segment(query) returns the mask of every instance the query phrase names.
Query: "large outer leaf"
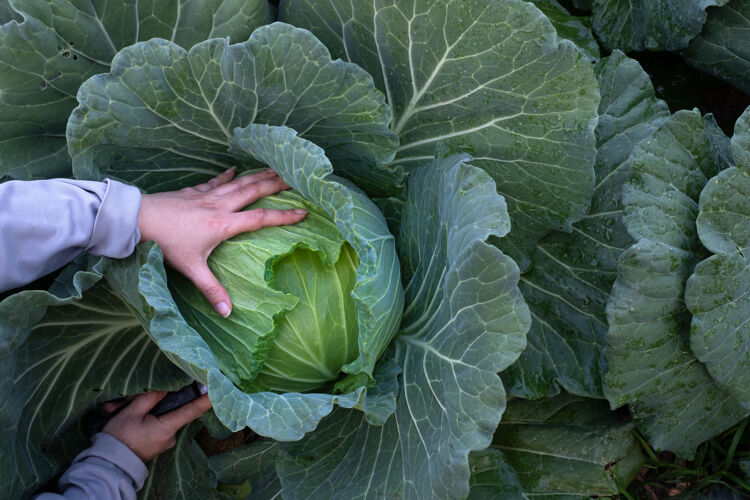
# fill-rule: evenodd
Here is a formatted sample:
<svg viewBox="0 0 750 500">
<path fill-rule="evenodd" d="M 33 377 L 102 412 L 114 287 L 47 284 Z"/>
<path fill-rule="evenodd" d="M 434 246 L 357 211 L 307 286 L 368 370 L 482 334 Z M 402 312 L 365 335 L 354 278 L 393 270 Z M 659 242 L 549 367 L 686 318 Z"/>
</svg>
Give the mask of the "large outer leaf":
<svg viewBox="0 0 750 500">
<path fill-rule="evenodd" d="M 22 21 L 23 18 L 16 12 L 13 9 L 10 5 L 9 0 L 0 0 L 0 24 L 4 24 L 12 20 L 18 21 Z"/>
<path fill-rule="evenodd" d="M 75 43 L 72 52 L 107 65 L 119 50 L 135 43 L 153 38 L 166 38 L 179 45 L 188 48 L 209 38 L 230 37 L 234 40 L 241 41 L 248 38 L 255 28 L 265 25 L 271 21 L 273 12 L 268 2 L 259 0 L 128 0 L 113 3 L 105 0 L 9 0 L 14 8 L 28 17 L 35 18 L 51 29 L 64 40 Z"/>
<path fill-rule="evenodd" d="M 251 487 L 251 493 L 245 500 L 258 500 L 268 498 L 274 498 L 281 493 L 281 484 L 276 469 L 276 461 L 278 454 L 279 443 L 271 440 L 259 440 L 221 454 L 210 457 L 208 463 L 220 482 L 230 485 L 240 485 L 249 480 Z"/>
<path fill-rule="evenodd" d="M 602 397 L 601 376 L 606 366 L 603 353 L 607 328 L 605 309 L 611 288 L 616 276 L 617 259 L 622 251 L 633 242 L 622 223 L 621 187 L 627 178 L 630 168 L 629 155 L 636 144 L 653 133 L 657 126 L 669 115 L 666 103 L 656 98 L 649 77 L 635 60 L 617 51 L 596 65 L 595 71 L 602 90 L 597 135 L 596 185 L 589 215 L 573 226 L 573 234 L 554 232 L 542 239 L 533 256 L 531 270 L 522 276 L 520 287 L 532 313 L 532 326 L 527 338 L 529 345 L 516 363 L 503 373 L 503 379 L 512 395 L 534 399 L 555 395 L 561 386 L 568 392 L 593 397 Z"/>
<path fill-rule="evenodd" d="M 713 253 L 727 254 L 737 250 L 750 247 L 750 206 L 747 176 L 750 175 L 750 108 L 740 116 L 735 125 L 734 135 L 731 140 L 732 151 L 737 167 L 729 170 L 721 176 L 712 179 L 701 194 L 700 211 L 696 223 L 699 236 L 705 247 Z"/>
<path fill-rule="evenodd" d="M 703 244 L 715 254 L 697 265 L 687 284 L 685 298 L 688 307 L 692 315 L 691 346 L 698 359 L 705 364 L 712 377 L 748 410 L 750 407 L 750 306 L 750 112 L 746 111 L 736 123 L 732 144 L 737 167 L 726 170 L 710 180 L 700 195 L 700 213 L 697 220 L 698 233 Z"/>
<path fill-rule="evenodd" d="M 0 116 L 0 174 L 6 174 L 18 179 L 46 178 L 71 175 L 71 166 L 65 143 L 65 125 L 70 113 L 76 105 L 76 92 L 83 81 L 92 75 L 108 71 L 112 58 L 118 50 L 138 41 L 158 37 L 168 38 L 187 47 L 211 37 L 229 37 L 236 41 L 245 41 L 254 29 L 270 21 L 271 9 L 267 0 L 129 0 L 114 2 L 98 0 L 13 0 L 12 5 L 27 18 L 23 24 L 10 23 L 0 27 Z"/>
<path fill-rule="evenodd" d="M 727 255 L 739 250 L 743 252 L 750 247 L 750 163 L 746 169 L 732 168 L 726 170 L 715 177 L 708 183 L 701 194 L 700 201 L 700 212 L 697 219 L 698 234 L 705 247 L 713 253 Z"/>
<path fill-rule="evenodd" d="M 95 403 L 150 389 L 176 389 L 187 382 L 187 377 L 170 362 L 150 339 L 138 321 L 101 277 L 107 266 L 106 261 L 100 261 L 87 271 L 63 274 L 61 278 L 71 281 L 67 286 L 75 295 L 57 296 L 45 291 L 26 291 L 10 296 L 0 304 L 0 368 L 4 382 L 0 391 L 0 436 L 5 447 L 0 457 L 0 470 L 4 476 L 4 498 L 18 498 L 28 495 L 67 465 L 87 444 L 83 438 L 60 440 L 75 421 Z"/>
<path fill-rule="evenodd" d="M 312 31 L 339 57 L 358 63 L 374 77 L 376 85 L 385 93 L 393 111 L 392 129 L 399 134 L 400 146 L 393 164 L 413 169 L 431 158 L 437 142 L 442 142 L 457 152 L 467 152 L 475 158 L 473 164 L 486 170 L 494 179 L 499 193 L 505 195 L 514 230 L 499 245 L 525 268 L 538 239 L 552 229 L 570 230 L 570 224 L 586 215 L 593 186 L 594 130 L 598 100 L 597 86 L 589 63 L 570 41 L 560 41 L 548 19 L 534 5 L 518 0 L 451 0 L 438 2 L 422 0 L 373 0 L 354 2 L 347 0 L 287 0 L 280 4 L 279 18 Z"/>
<path fill-rule="evenodd" d="M 557 0 L 529 0 L 547 16 L 557 32 L 559 37 L 572 41 L 586 56 L 590 61 L 594 62 L 598 61 L 600 57 L 600 53 L 598 44 L 592 33 L 590 17 L 580 17 L 571 15 Z"/>
<path fill-rule="evenodd" d="M 609 366 L 605 379 L 605 394 L 614 408 L 629 402 L 634 421 L 656 449 L 666 449 L 690 458 L 698 444 L 730 426 L 747 414 L 728 393 L 717 386 L 689 349 L 689 314 L 683 301 L 685 283 L 702 251 L 695 228 L 699 195 L 708 178 L 726 166 L 730 157 L 727 141 L 710 116 L 702 118 L 697 111 L 679 111 L 634 150 L 630 177 L 623 189 L 624 222 L 630 235 L 639 241 L 623 253 L 619 260 L 618 275 L 606 310 L 609 323 L 607 358 Z"/>
<path fill-rule="evenodd" d="M 208 459 L 193 438 L 196 433 L 201 427 L 200 423 L 194 422 L 179 431 L 177 435 L 175 446 L 154 458 L 148 464 L 149 475 L 143 487 L 138 493 L 138 500 L 159 500 L 163 499 L 176 500 L 228 500 L 230 498 L 216 491 L 217 483 L 217 478 L 213 470 L 209 468 Z"/>
<path fill-rule="evenodd" d="M 402 368 L 401 385 L 395 416 L 380 427 L 369 426 L 357 413 L 337 411 L 305 440 L 284 446 L 278 467 L 285 498 L 390 498 L 400 496 L 411 498 L 462 498 L 468 494 L 468 452 L 486 447 L 505 407 L 505 393 L 496 373 L 514 361 L 524 346 L 524 336 L 529 324 L 528 311 L 517 287 L 518 269 L 511 259 L 485 241 L 490 234 L 500 237 L 508 230 L 508 220 L 503 199 L 496 194 L 491 178 L 480 169 L 464 164 L 465 156 L 445 156 L 441 152 L 433 162 L 411 173 L 401 227 L 400 254 L 406 286 L 407 305 L 400 335 L 396 337 L 392 353 Z"/>
<path fill-rule="evenodd" d="M 404 476 L 399 429 L 395 419 L 391 418 L 382 426 L 368 425 L 360 413 L 336 409 L 319 427 L 302 441 L 282 445 L 283 454 L 277 460 L 277 470 L 282 482 L 282 496 L 286 499 L 327 498 L 339 500 L 372 498 L 370 499 L 409 497 L 405 493 L 405 482 L 412 479 Z M 427 478 L 412 478 L 416 481 L 421 479 L 427 483 Z"/>
<path fill-rule="evenodd" d="M 81 105 L 72 113 L 68 126 L 69 149 L 77 177 L 115 176 L 150 190 L 184 187 L 237 163 L 258 165 L 249 155 L 232 156 L 227 152 L 233 129 L 256 123 L 289 126 L 324 149 L 340 174 L 356 178 L 359 184 L 386 194 L 400 181 L 396 173 L 378 168 L 377 164 L 392 157 L 397 142 L 395 135 L 387 129 L 390 112 L 381 94 L 373 87 L 371 77 L 355 65 L 331 59 L 327 49 L 308 32 L 278 23 L 257 29 L 247 42 L 232 45 L 225 39 L 211 39 L 186 51 L 171 42 L 157 39 L 127 47 L 115 57 L 110 74 L 93 77 L 83 85 L 79 94 Z"/>
<path fill-rule="evenodd" d="M 530 497 L 549 495 L 555 498 L 589 498 L 593 496 L 617 495 L 620 489 L 632 481 L 645 460 L 631 423 L 623 422 L 618 415 L 609 411 L 605 402 L 586 400 L 563 394 L 555 398 L 536 401 L 515 401 L 510 403 L 493 441 L 492 448 L 502 451 L 506 462 L 516 471 L 524 493 Z"/>
<path fill-rule="evenodd" d="M 689 41 L 699 33 L 706 19 L 705 9 L 710 6 L 723 5 L 730 0 L 594 0 L 592 7 L 594 16 L 593 27 L 606 49 L 620 49 L 624 51 L 641 50 L 675 50 L 686 47 Z"/>
<path fill-rule="evenodd" d="M 724 388 L 746 409 L 750 409 L 750 357 L 748 350 L 750 339 L 750 261 L 747 247 L 741 252 L 736 250 L 725 255 L 715 255 L 698 264 L 687 283 L 685 298 L 687 306 L 693 315 L 690 341 L 692 350 L 720 386 Z M 743 180 L 748 188 L 750 181 L 747 177 Z M 744 209 L 750 208 L 749 203 Z"/>
<path fill-rule="evenodd" d="M 721 7 L 708 10 L 708 17 L 701 33 L 692 40 L 683 55 L 688 63 L 708 73 L 731 83 L 746 92 L 750 94 L 750 0 L 734 0 L 728 4 Z"/>
<path fill-rule="evenodd" d="M 485 243 L 488 236 L 503 237 L 509 229 L 504 200 L 496 195 L 492 180 L 481 171 L 462 165 L 463 157 L 438 157 L 434 163 L 412 173 L 407 201 L 403 211 L 399 243 L 407 305 L 396 345 L 396 357 L 403 370 L 396 416 L 401 440 L 407 494 L 424 497 L 435 496 L 444 498 L 463 491 L 468 477 L 467 455 L 469 451 L 484 448 L 504 408 L 505 394 L 497 373 L 513 363 L 526 345 L 525 337 L 530 323 L 529 311 L 518 289 L 518 268 L 511 258 Z M 430 484 L 416 480 L 428 477 Z"/>
<path fill-rule="evenodd" d="M 253 394 L 243 393 L 223 374 L 215 357 L 202 337 L 185 322 L 167 287 L 162 256 L 156 246 L 140 246 L 137 253 L 140 269 L 132 271 L 121 285 L 122 290 L 160 348 L 188 373 L 207 384 L 216 415 L 232 431 L 248 426 L 259 434 L 283 441 L 298 439 L 317 426 L 319 420 L 331 412 L 335 404 L 348 408 L 357 408 L 367 413 L 368 421 L 381 424 L 394 412 L 397 368 L 394 363 L 383 364 L 373 377 L 381 384 L 369 390 L 359 386 L 341 395 L 258 392 Z M 360 260 L 353 296 L 357 305 L 359 329 L 359 358 L 343 368 L 350 373 L 372 375 L 372 367 L 397 328 L 403 305 L 403 295 L 393 239 L 376 207 L 356 187 L 331 175 L 332 167 L 320 148 L 296 136 L 294 131 L 285 127 L 253 125 L 245 129 L 236 128 L 231 152 L 256 155 L 279 173 L 286 182 L 309 200 L 327 210 L 342 234 L 359 254 Z"/>
<path fill-rule="evenodd" d="M 67 153 L 64 132 L 69 114 L 76 105 L 75 95 L 79 85 L 88 77 L 107 68 L 78 54 L 74 60 L 70 53 L 62 50 L 61 42 L 56 34 L 32 18 L 21 24 L 12 22 L 0 27 L 0 92 L 4 96 L 0 101 L 0 173 L 16 179 L 29 179 L 71 176 L 70 160 Z"/>
<path fill-rule="evenodd" d="M 472 452 L 469 457 L 471 471 L 469 500 L 494 500 L 500 498 L 526 499 L 516 471 L 509 465 L 502 452 L 493 448 L 483 450 Z"/>
</svg>

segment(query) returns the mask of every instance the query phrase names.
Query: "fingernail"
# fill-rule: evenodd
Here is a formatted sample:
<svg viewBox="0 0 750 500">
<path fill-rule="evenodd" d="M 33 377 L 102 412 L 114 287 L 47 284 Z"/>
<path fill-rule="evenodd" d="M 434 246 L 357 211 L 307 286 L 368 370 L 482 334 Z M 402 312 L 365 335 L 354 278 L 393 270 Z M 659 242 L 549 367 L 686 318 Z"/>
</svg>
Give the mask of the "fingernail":
<svg viewBox="0 0 750 500">
<path fill-rule="evenodd" d="M 222 317 L 227 318 L 230 314 L 231 311 L 227 303 L 224 302 L 220 302 L 214 306 L 216 310 Z"/>
<path fill-rule="evenodd" d="M 234 166 L 232 167 L 231 167 L 224 172 L 227 173 L 228 173 L 232 172 L 236 170 L 236 167 Z"/>
<path fill-rule="evenodd" d="M 295 208 L 294 213 L 300 215 L 307 214 L 307 211 L 303 209 L 296 209 Z"/>
</svg>

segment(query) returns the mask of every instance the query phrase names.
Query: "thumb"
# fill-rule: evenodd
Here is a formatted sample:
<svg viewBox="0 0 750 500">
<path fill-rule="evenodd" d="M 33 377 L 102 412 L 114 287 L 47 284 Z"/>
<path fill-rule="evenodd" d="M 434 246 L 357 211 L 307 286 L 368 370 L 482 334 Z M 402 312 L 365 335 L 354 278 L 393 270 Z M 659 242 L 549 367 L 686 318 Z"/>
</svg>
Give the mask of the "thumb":
<svg viewBox="0 0 750 500">
<path fill-rule="evenodd" d="M 209 301 L 217 312 L 224 318 L 228 317 L 231 312 L 232 306 L 231 300 L 227 291 L 219 282 L 207 266 L 205 262 L 192 268 L 186 275 Z"/>
</svg>

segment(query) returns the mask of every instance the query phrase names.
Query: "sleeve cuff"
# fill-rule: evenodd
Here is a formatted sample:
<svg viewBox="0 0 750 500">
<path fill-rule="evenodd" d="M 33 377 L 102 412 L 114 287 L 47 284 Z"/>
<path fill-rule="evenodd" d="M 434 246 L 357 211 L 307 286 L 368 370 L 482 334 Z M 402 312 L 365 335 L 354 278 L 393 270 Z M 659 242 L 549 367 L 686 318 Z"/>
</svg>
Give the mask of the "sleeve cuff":
<svg viewBox="0 0 750 500">
<path fill-rule="evenodd" d="M 141 201 L 141 194 L 138 188 L 108 179 L 103 180 L 107 186 L 95 220 L 91 238 L 85 250 L 94 255 L 101 255 L 116 258 L 125 258 L 131 254 L 141 237 L 138 227 L 138 217 Z"/>
<path fill-rule="evenodd" d="M 105 460 L 123 470 L 132 480 L 136 491 L 141 489 L 148 475 L 148 470 L 145 465 L 138 456 L 123 443 L 109 434 L 103 432 L 99 432 L 92 437 L 92 446 L 84 451 L 76 457 L 75 462 L 79 462 L 89 457 L 96 457 Z"/>
</svg>

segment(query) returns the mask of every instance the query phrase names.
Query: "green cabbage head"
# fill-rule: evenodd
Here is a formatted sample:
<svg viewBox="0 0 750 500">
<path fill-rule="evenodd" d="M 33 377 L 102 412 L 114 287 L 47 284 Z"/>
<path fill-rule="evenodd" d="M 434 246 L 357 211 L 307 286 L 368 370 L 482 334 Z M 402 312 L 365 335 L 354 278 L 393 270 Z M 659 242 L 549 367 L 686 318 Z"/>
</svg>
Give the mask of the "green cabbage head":
<svg viewBox="0 0 750 500">
<path fill-rule="evenodd" d="M 292 226 L 272 227 L 240 235 L 218 246 L 209 257 L 209 266 L 231 295 L 234 307 L 230 318 L 222 318 L 190 283 L 175 274 L 170 280 L 177 283 L 173 290 L 185 318 L 205 339 L 226 374 L 244 391 L 271 390 L 281 392 L 302 392 L 314 390 L 338 379 L 344 366 L 354 361 L 359 354 L 358 341 L 357 306 L 352 294 L 360 258 L 342 236 L 329 215 L 318 206 L 307 201 L 296 192 L 287 191 L 261 200 L 246 208 L 303 209 L 309 211 L 306 220 Z"/>
</svg>

